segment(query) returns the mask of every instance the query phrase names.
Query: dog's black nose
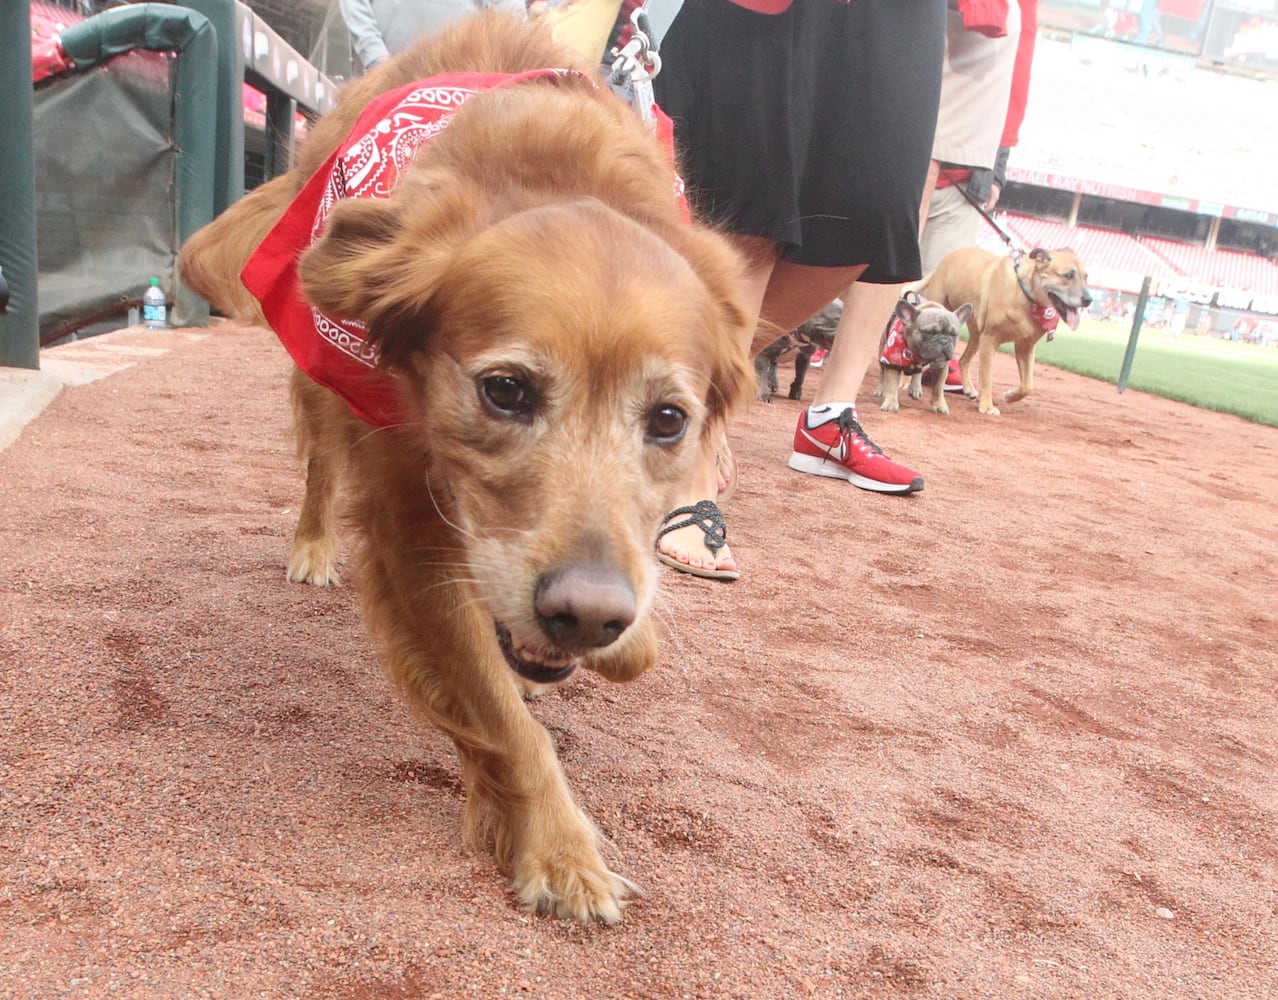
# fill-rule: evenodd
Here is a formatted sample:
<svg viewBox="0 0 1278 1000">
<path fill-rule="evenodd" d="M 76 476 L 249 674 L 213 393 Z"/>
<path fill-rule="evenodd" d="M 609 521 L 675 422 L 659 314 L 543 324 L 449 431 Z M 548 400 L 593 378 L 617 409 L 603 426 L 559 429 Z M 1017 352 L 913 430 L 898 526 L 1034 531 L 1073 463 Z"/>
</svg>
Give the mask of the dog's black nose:
<svg viewBox="0 0 1278 1000">
<path fill-rule="evenodd" d="M 1093 299 L 1089 294 L 1085 292 L 1082 297 L 1082 308 L 1088 308 L 1093 303 Z"/>
<path fill-rule="evenodd" d="M 535 589 L 534 608 L 540 626 L 549 639 L 560 646 L 568 648 L 589 648 L 609 646 L 635 621 L 637 611 L 635 594 L 629 579 L 614 569 L 594 564 L 574 564 L 541 576 Z"/>
</svg>

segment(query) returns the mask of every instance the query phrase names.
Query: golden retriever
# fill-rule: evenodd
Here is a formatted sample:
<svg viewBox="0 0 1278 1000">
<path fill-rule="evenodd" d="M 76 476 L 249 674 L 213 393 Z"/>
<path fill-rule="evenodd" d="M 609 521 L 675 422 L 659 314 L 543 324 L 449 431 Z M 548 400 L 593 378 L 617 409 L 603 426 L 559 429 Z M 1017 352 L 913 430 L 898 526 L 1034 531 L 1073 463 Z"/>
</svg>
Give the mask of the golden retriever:
<svg viewBox="0 0 1278 1000">
<path fill-rule="evenodd" d="M 631 884 L 604 865 L 595 827 L 574 801 L 549 736 L 527 710 L 520 684 L 557 684 L 582 666 L 616 682 L 634 679 L 655 664 L 659 652 L 652 608 L 658 577 L 653 547 L 657 529 L 697 461 L 708 426 L 751 392 L 752 370 L 743 344 L 749 321 L 739 301 L 741 262 L 720 235 L 685 218 L 670 157 L 637 114 L 589 75 L 594 71 L 535 24 L 480 14 L 419 45 L 351 86 L 336 110 L 314 128 L 294 171 L 254 191 L 193 237 L 182 251 L 183 274 L 215 306 L 247 319 L 264 317 L 239 275 L 254 249 L 376 96 L 441 72 L 576 69 L 581 73 L 478 92 L 419 150 L 389 198 L 354 198 L 337 203 L 297 267 L 308 306 L 361 324 L 397 394 L 398 420 L 378 428 L 356 417 L 346 402 L 300 373 L 293 380 L 294 409 L 307 465 L 307 489 L 290 560 L 289 577 L 321 584 L 334 580 L 334 524 L 338 481 L 348 469 L 351 519 L 359 540 L 355 565 L 365 619 L 390 672 L 414 707 L 453 738 L 467 791 L 464 826 L 470 844 L 490 846 L 522 905 L 567 917 L 616 922 Z"/>
</svg>

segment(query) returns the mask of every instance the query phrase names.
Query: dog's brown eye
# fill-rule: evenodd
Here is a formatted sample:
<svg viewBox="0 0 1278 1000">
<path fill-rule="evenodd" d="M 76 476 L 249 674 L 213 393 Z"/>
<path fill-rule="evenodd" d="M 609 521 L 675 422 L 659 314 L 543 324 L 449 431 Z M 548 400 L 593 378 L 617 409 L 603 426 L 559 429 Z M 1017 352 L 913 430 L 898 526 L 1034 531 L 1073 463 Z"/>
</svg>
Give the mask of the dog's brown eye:
<svg viewBox="0 0 1278 1000">
<path fill-rule="evenodd" d="M 672 444 L 681 439 L 687 427 L 688 417 L 684 411 L 674 406 L 666 405 L 654 409 L 649 416 L 646 432 L 649 440 L 661 444 Z"/>
<path fill-rule="evenodd" d="M 479 393 L 482 400 L 497 415 L 527 421 L 531 419 L 535 402 L 532 390 L 522 381 L 511 376 L 495 375 L 483 378 L 479 384 Z"/>
</svg>

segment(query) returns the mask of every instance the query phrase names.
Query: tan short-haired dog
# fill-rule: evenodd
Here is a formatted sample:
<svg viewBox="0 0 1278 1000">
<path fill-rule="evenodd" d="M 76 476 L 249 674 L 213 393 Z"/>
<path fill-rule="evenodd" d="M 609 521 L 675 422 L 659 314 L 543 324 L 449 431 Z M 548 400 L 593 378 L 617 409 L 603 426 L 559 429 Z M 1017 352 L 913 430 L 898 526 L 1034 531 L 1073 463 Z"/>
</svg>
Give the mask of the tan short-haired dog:
<svg viewBox="0 0 1278 1000">
<path fill-rule="evenodd" d="M 998 416 L 992 397 L 993 355 L 1000 344 L 1012 342 L 1021 380 L 1017 389 L 1008 391 L 1003 398 L 1010 403 L 1024 399 L 1033 389 L 1033 361 L 1037 343 L 1045 334 L 1051 340 L 1058 320 L 1063 319 L 1072 330 L 1077 328 L 1081 311 L 1092 303 L 1084 263 L 1071 249 L 1046 250 L 1038 248 L 1019 258 L 1010 258 L 977 248 L 963 248 L 950 253 L 917 285 L 918 294 L 956 309 L 962 303 L 973 303 L 973 312 L 968 321 L 969 341 L 960 361 L 965 396 L 979 399 L 979 412 Z M 979 392 L 972 384 L 971 361 L 979 357 Z"/>
<path fill-rule="evenodd" d="M 373 424 L 305 374 L 294 377 L 295 412 L 307 463 L 307 493 L 295 538 L 289 577 L 322 584 L 334 579 L 336 486 L 344 468 L 353 494 L 350 516 L 358 534 L 357 576 L 366 621 L 392 674 L 413 706 L 454 740 L 467 793 L 464 824 L 471 843 L 490 845 L 522 905 L 568 917 L 616 922 L 630 884 L 604 864 L 595 827 L 573 798 L 550 737 L 524 704 L 524 687 L 562 682 L 581 666 L 614 681 L 633 680 L 657 662 L 654 541 L 659 524 L 690 476 L 710 424 L 752 391 L 738 257 L 718 234 L 685 220 L 670 155 L 633 111 L 593 78 L 595 71 L 536 25 L 483 14 L 421 44 L 354 84 L 336 111 L 319 124 L 293 172 L 255 191 L 194 236 L 182 252 L 183 271 L 195 287 L 223 309 L 283 327 L 266 305 L 277 286 L 269 283 L 249 298 L 239 273 L 275 240 L 317 168 L 342 150 L 329 190 L 374 180 L 382 168 L 401 170 L 398 186 L 384 196 L 337 199 L 322 226 L 300 218 L 303 244 L 277 261 L 298 273 L 302 325 L 313 321 L 355 355 L 377 357 L 361 384 L 332 386 L 343 393 L 388 385 L 393 417 Z M 347 135 L 366 109 L 425 78 L 429 95 L 462 94 L 463 104 L 413 156 L 378 159 Z M 466 71 L 537 76 L 466 96 L 462 84 L 440 90 L 430 80 Z M 370 141 L 420 123 L 398 110 L 369 129 Z M 262 279 L 250 263 L 249 288 Z"/>
</svg>

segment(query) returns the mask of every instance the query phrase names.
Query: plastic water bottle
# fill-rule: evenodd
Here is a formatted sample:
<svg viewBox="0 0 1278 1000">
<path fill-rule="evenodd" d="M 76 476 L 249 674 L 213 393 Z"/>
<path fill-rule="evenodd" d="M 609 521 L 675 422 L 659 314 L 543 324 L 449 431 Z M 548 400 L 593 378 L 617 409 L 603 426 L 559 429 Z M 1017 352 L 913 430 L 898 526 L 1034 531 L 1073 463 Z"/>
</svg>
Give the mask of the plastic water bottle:
<svg viewBox="0 0 1278 1000">
<path fill-rule="evenodd" d="M 142 317 L 145 328 L 154 330 L 167 329 L 167 303 L 166 298 L 160 286 L 160 279 L 152 277 L 149 281 L 148 286 L 143 295 Z"/>
</svg>

